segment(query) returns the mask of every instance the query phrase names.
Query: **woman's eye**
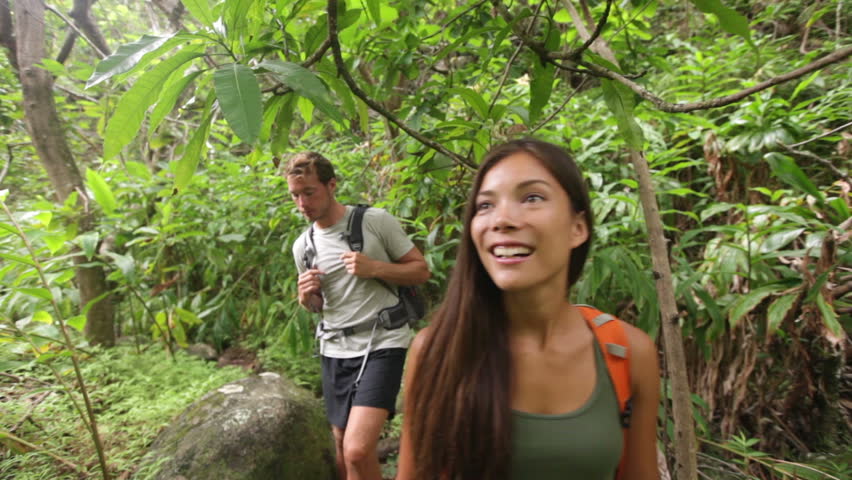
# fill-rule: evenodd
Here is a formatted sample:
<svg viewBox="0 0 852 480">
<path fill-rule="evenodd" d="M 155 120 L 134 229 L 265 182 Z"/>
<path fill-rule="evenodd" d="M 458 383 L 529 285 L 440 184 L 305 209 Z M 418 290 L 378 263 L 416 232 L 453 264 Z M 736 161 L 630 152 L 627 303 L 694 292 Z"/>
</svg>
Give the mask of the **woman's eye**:
<svg viewBox="0 0 852 480">
<path fill-rule="evenodd" d="M 491 207 L 493 205 L 489 202 L 481 202 L 476 205 L 476 211 L 478 212 L 483 211 Z"/>
<path fill-rule="evenodd" d="M 524 199 L 525 202 L 534 203 L 536 203 L 544 200 L 544 196 L 537 194 L 528 194 Z"/>
</svg>

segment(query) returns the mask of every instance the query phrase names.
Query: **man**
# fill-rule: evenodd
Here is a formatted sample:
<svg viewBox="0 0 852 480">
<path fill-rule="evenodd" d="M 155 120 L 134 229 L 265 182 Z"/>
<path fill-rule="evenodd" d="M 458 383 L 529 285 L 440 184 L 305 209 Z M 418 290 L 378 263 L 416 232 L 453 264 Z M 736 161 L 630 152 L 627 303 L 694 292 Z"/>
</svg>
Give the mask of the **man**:
<svg viewBox="0 0 852 480">
<path fill-rule="evenodd" d="M 424 257 L 405 234 L 398 221 L 383 209 L 367 208 L 363 220 L 363 252 L 352 252 L 345 236 L 354 207 L 342 205 L 334 198 L 337 182 L 333 167 L 329 160 L 314 151 L 296 154 L 288 163 L 285 174 L 291 196 L 300 211 L 313 225 L 294 242 L 293 253 L 299 271 L 298 286 L 299 303 L 308 310 L 323 315 L 319 327 L 323 395 L 336 446 L 336 464 L 340 480 L 381 480 L 377 451 L 378 439 L 385 421 L 393 416 L 407 348 L 412 337 L 408 325 L 391 331 L 375 325 L 379 310 L 398 304 L 399 300 L 388 285 L 418 285 L 428 280 L 430 273 Z"/>
</svg>

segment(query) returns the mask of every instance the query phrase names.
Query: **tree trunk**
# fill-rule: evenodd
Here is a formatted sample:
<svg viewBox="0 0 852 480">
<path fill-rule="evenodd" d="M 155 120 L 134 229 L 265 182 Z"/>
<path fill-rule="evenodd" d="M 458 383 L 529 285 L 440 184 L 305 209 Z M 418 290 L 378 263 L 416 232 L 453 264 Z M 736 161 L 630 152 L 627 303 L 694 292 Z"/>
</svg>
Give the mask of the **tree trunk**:
<svg viewBox="0 0 852 480">
<path fill-rule="evenodd" d="M 33 143 L 56 193 L 57 202 L 63 203 L 73 191 L 77 191 L 84 210 L 78 220 L 80 232 L 92 231 L 94 224 L 93 214 L 88 209 L 88 199 L 82 179 L 66 140 L 53 97 L 53 79 L 49 72 L 36 66 L 45 58 L 44 5 L 40 0 L 16 0 L 15 5 L 15 26 L 19 75 L 23 91 L 25 122 Z M 113 324 L 113 306 L 107 294 L 91 307 L 87 313 L 85 333 L 90 343 L 111 346 L 115 343 Z M 100 267 L 83 267 L 84 259 L 79 255 L 75 258 L 76 270 L 76 280 L 80 293 L 81 307 L 108 292 L 104 270 Z"/>
<path fill-rule="evenodd" d="M 658 299 L 660 310 L 666 371 L 671 383 L 671 397 L 675 439 L 671 439 L 675 450 L 675 477 L 679 480 L 697 480 L 697 441 L 694 430 L 694 422 L 692 414 L 692 405 L 686 359 L 674 292 L 672 277 L 663 225 L 648 164 L 642 153 L 630 148 L 629 155 L 638 178 L 640 197 L 646 224 Z M 588 27 L 570 0 L 563 0 L 581 39 L 588 40 L 591 36 L 590 29 L 595 28 L 592 21 Z M 601 38 L 597 38 L 590 47 L 595 52 L 616 65 L 619 63 L 608 44 Z M 581 0 L 581 6 L 588 15 L 588 6 Z"/>
</svg>

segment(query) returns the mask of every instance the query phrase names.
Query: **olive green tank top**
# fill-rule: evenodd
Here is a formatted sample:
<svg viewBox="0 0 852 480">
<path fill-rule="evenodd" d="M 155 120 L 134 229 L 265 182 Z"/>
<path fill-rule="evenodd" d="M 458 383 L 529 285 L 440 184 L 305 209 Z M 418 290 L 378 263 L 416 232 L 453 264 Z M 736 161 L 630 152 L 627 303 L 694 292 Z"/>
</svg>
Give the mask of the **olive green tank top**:
<svg viewBox="0 0 852 480">
<path fill-rule="evenodd" d="M 605 361 L 596 340 L 594 344 L 595 356 L 596 382 L 593 392 L 587 402 L 577 410 L 564 414 L 550 415 L 513 411 L 513 453 L 511 471 L 513 480 L 569 480 L 573 479 L 594 480 L 612 480 L 620 459 L 623 445 L 623 435 L 619 420 L 617 396 L 607 371 Z"/>
</svg>

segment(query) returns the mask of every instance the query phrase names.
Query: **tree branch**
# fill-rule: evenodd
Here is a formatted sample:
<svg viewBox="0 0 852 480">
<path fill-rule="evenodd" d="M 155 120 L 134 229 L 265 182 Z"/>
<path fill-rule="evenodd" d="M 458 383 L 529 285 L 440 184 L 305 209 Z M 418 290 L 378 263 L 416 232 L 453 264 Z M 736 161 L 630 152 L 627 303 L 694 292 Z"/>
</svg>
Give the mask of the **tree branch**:
<svg viewBox="0 0 852 480">
<path fill-rule="evenodd" d="M 358 86 L 348 71 L 344 62 L 338 37 L 338 21 L 337 14 L 338 0 L 329 0 L 327 6 L 327 13 L 329 32 L 329 37 L 336 67 L 340 75 L 353 93 L 375 111 L 424 145 L 450 158 L 459 164 L 473 169 L 476 167 L 471 161 L 449 150 L 442 145 L 424 136 L 404 123 L 378 103 L 368 97 L 364 91 Z"/>
<path fill-rule="evenodd" d="M 8 154 L 8 158 L 0 175 L 0 184 L 1 186 L 6 177 L 13 161 L 13 145 L 8 144 L 6 145 Z"/>
<path fill-rule="evenodd" d="M 852 122 L 848 122 L 848 123 L 824 133 L 804 141 L 794 144 L 787 146 L 793 148 L 803 145 L 831 135 L 835 133 L 839 132 L 851 126 L 852 126 Z"/>
<path fill-rule="evenodd" d="M 837 168 L 832 162 L 810 152 L 804 151 L 796 150 L 785 144 L 779 141 L 778 144 L 782 146 L 785 150 L 794 155 L 814 160 L 825 165 L 837 175 L 852 185 L 852 178 L 846 173 Z"/>
<path fill-rule="evenodd" d="M 777 85 L 800 77 L 852 56 L 852 47 L 847 47 L 831 53 L 809 64 L 787 73 L 762 82 L 733 94 L 706 101 L 687 103 L 669 103 L 650 92 L 643 87 L 623 75 L 589 62 L 581 61 L 577 62 L 598 75 L 621 83 L 628 87 L 641 97 L 651 102 L 659 110 L 670 113 L 684 113 L 699 110 L 722 107 L 739 101 L 753 94 Z"/>
<path fill-rule="evenodd" d="M 571 60 L 575 60 L 581 58 L 582 54 L 596 41 L 606 24 L 610 13 L 613 0 L 607 0 L 605 10 L 598 22 L 594 31 L 591 35 L 579 48 L 564 55 L 555 53 L 550 55 L 550 58 L 558 58 Z M 565 0 L 564 3 L 569 3 L 570 0 Z"/>
<path fill-rule="evenodd" d="M 56 15 L 72 29 L 74 33 L 82 38 L 92 47 L 99 59 L 107 58 L 108 53 L 100 49 L 97 44 L 84 33 L 74 22 L 59 11 L 55 7 L 45 4 L 45 9 Z"/>
<path fill-rule="evenodd" d="M 87 37 L 97 45 L 97 48 L 108 56 L 111 54 L 111 50 L 97 25 L 91 17 L 91 6 L 98 0 L 74 0 L 74 5 L 70 13 L 70 16 L 81 30 L 86 33 Z"/>
<path fill-rule="evenodd" d="M 555 110 L 546 118 L 540 123 L 531 130 L 530 133 L 534 133 L 546 125 L 555 118 L 556 115 L 560 113 L 575 95 L 584 87 L 588 77 L 583 77 L 580 83 L 566 98 L 560 106 Z"/>
</svg>

